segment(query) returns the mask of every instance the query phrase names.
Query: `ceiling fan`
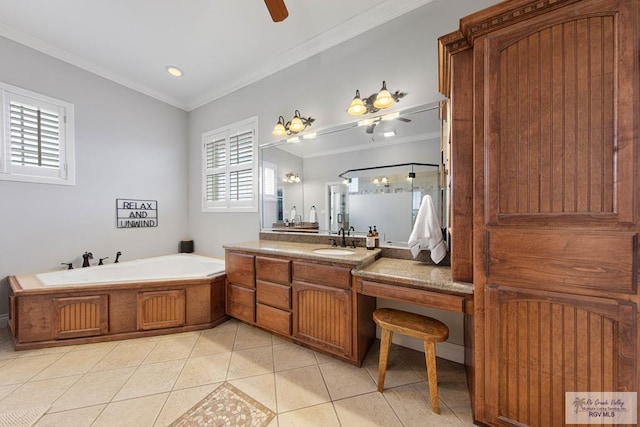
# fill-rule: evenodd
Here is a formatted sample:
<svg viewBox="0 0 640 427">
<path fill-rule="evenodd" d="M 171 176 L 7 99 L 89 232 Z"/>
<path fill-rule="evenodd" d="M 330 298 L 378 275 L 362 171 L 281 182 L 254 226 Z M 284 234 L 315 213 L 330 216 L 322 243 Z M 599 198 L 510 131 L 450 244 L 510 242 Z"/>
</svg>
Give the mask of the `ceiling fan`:
<svg viewBox="0 0 640 427">
<path fill-rule="evenodd" d="M 284 0 L 265 0 L 265 3 L 274 22 L 280 22 L 285 20 L 288 16 L 288 11 L 285 5 Z"/>
</svg>

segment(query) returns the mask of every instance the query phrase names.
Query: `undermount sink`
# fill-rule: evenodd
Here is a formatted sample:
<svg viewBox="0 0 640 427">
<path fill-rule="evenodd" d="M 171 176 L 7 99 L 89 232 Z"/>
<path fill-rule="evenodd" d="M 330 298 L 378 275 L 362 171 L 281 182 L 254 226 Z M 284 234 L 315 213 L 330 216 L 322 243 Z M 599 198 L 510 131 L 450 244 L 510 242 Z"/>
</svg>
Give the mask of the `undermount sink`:
<svg viewBox="0 0 640 427">
<path fill-rule="evenodd" d="M 346 249 L 334 248 L 319 248 L 321 249 L 317 249 L 313 250 L 314 253 L 324 255 L 350 255 L 354 254 L 354 251 Z"/>
</svg>

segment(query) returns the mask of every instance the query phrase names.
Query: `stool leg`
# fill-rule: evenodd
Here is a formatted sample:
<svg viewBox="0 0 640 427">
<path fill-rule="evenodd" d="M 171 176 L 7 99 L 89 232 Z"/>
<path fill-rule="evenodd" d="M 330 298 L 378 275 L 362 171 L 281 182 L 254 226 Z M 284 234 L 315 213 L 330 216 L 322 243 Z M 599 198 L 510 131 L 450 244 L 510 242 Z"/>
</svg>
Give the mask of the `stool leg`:
<svg viewBox="0 0 640 427">
<path fill-rule="evenodd" d="M 379 371 L 377 390 L 382 393 L 384 387 L 384 383 L 388 359 L 393 332 L 390 330 L 383 328 L 381 330 L 381 339 L 379 361 Z"/>
<path fill-rule="evenodd" d="M 435 344 L 433 341 L 424 341 L 424 345 L 426 361 L 429 386 L 432 407 L 432 411 L 437 414 L 440 413 L 439 409 L 439 405 L 437 385 L 436 359 Z"/>
</svg>

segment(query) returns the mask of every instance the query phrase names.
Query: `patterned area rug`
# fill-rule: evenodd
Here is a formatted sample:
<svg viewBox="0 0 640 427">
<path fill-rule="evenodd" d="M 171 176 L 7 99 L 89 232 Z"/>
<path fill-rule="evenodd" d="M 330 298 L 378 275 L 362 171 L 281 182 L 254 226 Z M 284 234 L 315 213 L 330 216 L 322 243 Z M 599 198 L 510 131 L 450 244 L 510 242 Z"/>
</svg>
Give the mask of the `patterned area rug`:
<svg viewBox="0 0 640 427">
<path fill-rule="evenodd" d="M 48 408 L 49 407 L 37 407 L 31 409 L 12 412 L 8 413 L 0 414 L 0 427 L 31 427 L 42 417 Z"/>
<path fill-rule="evenodd" d="M 226 381 L 169 426 L 171 427 L 204 427 L 266 427 L 276 414 Z"/>
</svg>

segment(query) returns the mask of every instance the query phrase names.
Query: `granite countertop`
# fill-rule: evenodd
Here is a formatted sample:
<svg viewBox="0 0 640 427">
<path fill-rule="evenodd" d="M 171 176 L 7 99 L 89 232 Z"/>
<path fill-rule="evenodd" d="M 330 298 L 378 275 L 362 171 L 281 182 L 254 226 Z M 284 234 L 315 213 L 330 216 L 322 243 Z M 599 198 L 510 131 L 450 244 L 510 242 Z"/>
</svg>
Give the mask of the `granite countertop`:
<svg viewBox="0 0 640 427">
<path fill-rule="evenodd" d="M 419 261 L 389 258 L 381 258 L 376 261 L 360 269 L 353 270 L 352 274 L 357 277 L 374 280 L 380 280 L 419 289 L 442 291 L 450 293 L 473 295 L 473 283 L 456 282 L 452 280 L 450 267 L 446 266 L 439 266 L 426 264 Z"/>
<path fill-rule="evenodd" d="M 249 251 L 252 252 L 273 255 L 287 255 L 309 260 L 336 262 L 352 266 L 358 268 L 369 264 L 374 261 L 381 253 L 381 249 L 368 250 L 362 247 L 350 248 L 333 247 L 327 244 L 300 243 L 287 241 L 265 240 L 256 240 L 244 242 L 227 244 L 223 245 L 224 249 Z M 313 251 L 318 249 L 348 249 L 353 254 L 345 255 L 320 254 Z"/>
</svg>

